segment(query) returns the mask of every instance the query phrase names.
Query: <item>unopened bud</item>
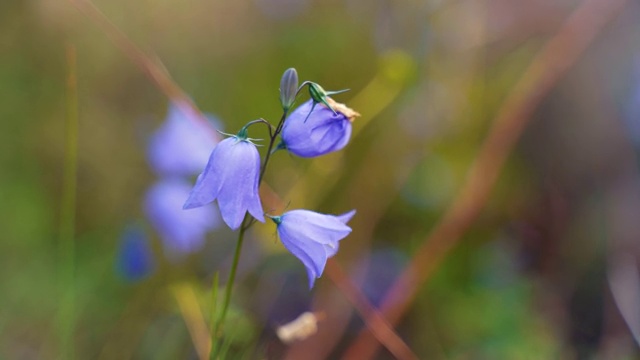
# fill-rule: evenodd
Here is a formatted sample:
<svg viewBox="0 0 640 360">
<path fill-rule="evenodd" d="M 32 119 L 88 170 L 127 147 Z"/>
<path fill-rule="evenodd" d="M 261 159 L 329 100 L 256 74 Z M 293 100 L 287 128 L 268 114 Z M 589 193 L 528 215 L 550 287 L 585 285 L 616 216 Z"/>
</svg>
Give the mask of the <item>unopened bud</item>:
<svg viewBox="0 0 640 360">
<path fill-rule="evenodd" d="M 336 111 L 332 106 L 329 101 L 329 95 L 339 94 L 350 90 L 346 89 L 335 91 L 325 91 L 319 84 L 312 82 L 308 82 L 310 96 L 313 102 L 313 105 L 309 114 L 310 114 L 318 103 L 321 103 L 331 110 L 335 115 L 337 115 Z"/>
<path fill-rule="evenodd" d="M 281 79 L 280 88 L 280 99 L 283 110 L 288 111 L 293 105 L 296 99 L 298 87 L 298 76 L 297 71 L 293 68 L 288 68 L 284 73 Z"/>
</svg>

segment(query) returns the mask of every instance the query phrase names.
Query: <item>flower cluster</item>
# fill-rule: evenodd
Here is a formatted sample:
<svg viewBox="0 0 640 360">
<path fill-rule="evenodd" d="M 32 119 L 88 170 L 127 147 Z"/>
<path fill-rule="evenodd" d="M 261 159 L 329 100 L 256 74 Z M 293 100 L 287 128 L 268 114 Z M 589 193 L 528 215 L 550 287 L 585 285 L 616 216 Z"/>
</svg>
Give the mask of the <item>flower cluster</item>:
<svg viewBox="0 0 640 360">
<path fill-rule="evenodd" d="M 191 189 L 189 178 L 199 173 L 208 161 L 209 154 L 216 146 L 215 137 L 211 136 L 208 124 L 198 122 L 196 115 L 189 112 L 189 107 L 182 104 L 171 103 L 165 123 L 150 137 L 147 155 L 150 164 L 159 177 L 156 183 L 147 192 L 144 204 L 144 209 L 147 217 L 160 236 L 167 256 L 171 259 L 178 259 L 185 255 L 198 250 L 203 246 L 206 234 L 219 226 L 219 215 L 217 209 L 211 205 L 190 211 L 183 211 L 182 206 Z M 209 115 L 209 120 L 217 127 L 217 120 Z"/>
<path fill-rule="evenodd" d="M 261 222 L 266 221 L 258 189 L 271 155 L 278 150 L 285 150 L 297 156 L 308 158 L 319 156 L 340 150 L 346 146 L 351 136 L 352 121 L 360 114 L 328 97 L 343 91 L 326 91 L 316 83 L 306 81 L 299 87 L 296 69 L 287 69 L 282 78 L 280 88 L 280 99 L 284 114 L 276 127 L 262 119 L 249 122 L 235 135 L 224 134 L 229 137 L 217 144 L 209 157 L 204 171 L 200 174 L 184 205 L 184 209 L 200 208 L 216 200 L 223 220 L 232 230 L 241 229 L 240 237 L 253 223 L 252 218 Z M 305 265 L 308 275 L 310 289 L 323 272 L 327 259 L 336 254 L 340 243 L 352 230 L 346 223 L 355 215 L 355 210 L 338 216 L 323 214 L 307 210 L 292 210 L 278 216 L 267 215 L 277 226 L 277 232 L 284 246 Z M 247 136 L 249 127 L 255 124 L 265 124 L 269 130 L 269 144 L 263 161 L 253 140 Z M 304 86 L 309 88 L 310 100 L 289 113 Z"/>
</svg>

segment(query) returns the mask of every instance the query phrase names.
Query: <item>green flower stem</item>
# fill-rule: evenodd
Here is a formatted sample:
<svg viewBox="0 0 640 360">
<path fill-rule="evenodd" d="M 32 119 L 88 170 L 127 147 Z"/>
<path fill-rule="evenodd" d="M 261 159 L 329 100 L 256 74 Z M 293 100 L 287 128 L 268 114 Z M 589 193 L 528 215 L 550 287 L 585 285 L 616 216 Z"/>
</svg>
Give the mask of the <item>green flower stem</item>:
<svg viewBox="0 0 640 360">
<path fill-rule="evenodd" d="M 210 359 L 216 359 L 220 350 L 218 334 L 220 327 L 225 325 L 224 324 L 231 300 L 232 291 L 235 280 L 237 268 L 246 231 L 253 225 L 255 219 L 251 218 L 247 212 L 244 218 L 239 232 L 232 264 L 227 283 L 225 287 L 225 292 L 223 304 L 220 317 L 216 323 L 212 335 L 212 349 L 210 353 Z M 266 153 L 264 161 L 261 167 L 258 186 L 260 186 L 268 164 L 277 137 L 281 131 L 288 112 L 289 111 L 285 110 L 276 129 L 272 133 L 270 127 L 270 139 L 268 149 Z M 267 121 L 260 119 L 252 122 L 250 124 Z"/>
<path fill-rule="evenodd" d="M 245 233 L 248 228 L 247 221 L 250 215 L 246 214 L 241 225 L 236 246 L 232 265 L 227 283 L 225 289 L 225 295 L 220 318 L 216 323 L 212 337 L 215 339 L 212 342 L 212 350 L 210 353 L 210 359 L 216 359 L 219 350 L 219 346 L 217 334 L 219 330 L 220 326 L 224 325 L 225 320 L 231 299 L 232 291 L 240 256 Z"/>
<path fill-rule="evenodd" d="M 282 130 L 283 125 L 288 113 L 288 110 L 285 110 L 275 130 L 271 135 L 269 145 L 265 157 L 261 170 L 259 178 L 259 187 L 261 183 L 267 167 L 269 161 L 272 154 L 272 150 L 278 136 Z"/>
<path fill-rule="evenodd" d="M 244 126 L 241 130 L 242 131 L 240 132 L 245 131 L 252 125 L 259 123 L 265 124 L 267 126 L 269 133 L 270 138 L 274 137 L 273 136 L 273 126 L 267 121 L 261 118 L 259 119 L 258 119 L 251 121 Z"/>
</svg>

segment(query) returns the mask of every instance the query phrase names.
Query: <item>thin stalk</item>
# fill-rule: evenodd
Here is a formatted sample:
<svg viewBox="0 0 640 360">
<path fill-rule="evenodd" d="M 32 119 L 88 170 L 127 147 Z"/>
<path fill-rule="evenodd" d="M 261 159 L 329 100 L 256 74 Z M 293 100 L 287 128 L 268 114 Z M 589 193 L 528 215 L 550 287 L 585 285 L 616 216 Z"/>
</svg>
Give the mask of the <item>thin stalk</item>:
<svg viewBox="0 0 640 360">
<path fill-rule="evenodd" d="M 247 213 L 245 215 L 238 236 L 234 256 L 227 283 L 225 287 L 225 294 L 220 317 L 215 323 L 214 330 L 212 333 L 212 349 L 210 353 L 210 359 L 216 359 L 220 350 L 217 335 L 220 328 L 224 324 L 231 299 L 232 291 L 235 280 L 236 272 L 241 252 L 242 245 L 246 231 L 252 226 L 254 222 Z M 260 186 L 272 153 L 273 147 L 277 137 L 282 130 L 283 125 L 289 111 L 285 110 L 278 124 L 272 133 L 270 127 L 270 139 L 265 158 L 261 167 L 258 186 Z M 261 118 L 250 123 L 266 122 Z"/>
<path fill-rule="evenodd" d="M 64 171 L 59 230 L 59 262 L 60 310 L 58 316 L 59 350 L 60 359 L 75 359 L 73 339 L 75 316 L 75 245 L 74 239 L 75 233 L 77 169 L 78 148 L 77 144 L 78 134 L 78 107 L 76 69 L 76 51 L 74 45 L 68 45 L 66 51 L 68 70 L 66 85 L 67 89 L 67 111 Z"/>
<path fill-rule="evenodd" d="M 211 337 L 211 349 L 209 349 L 209 357 L 212 358 L 214 343 L 216 336 L 215 332 L 217 331 L 216 319 L 217 303 L 218 297 L 219 277 L 219 273 L 220 272 L 216 271 L 213 278 L 212 287 L 212 296 L 210 310 L 210 319 L 209 323 L 210 325 L 209 330 Z"/>
<path fill-rule="evenodd" d="M 213 348 L 210 354 L 210 359 L 216 359 L 219 348 L 217 336 L 220 326 L 224 325 L 225 320 L 230 302 L 238 264 L 241 252 L 242 245 L 247 228 L 246 224 L 249 216 L 245 214 L 240 230 L 237 241 L 232 265 L 227 283 L 225 289 L 225 295 L 221 312 L 221 315 L 215 326 L 215 330 L 212 336 L 216 339 L 213 343 Z"/>
<path fill-rule="evenodd" d="M 285 110 L 275 130 L 271 135 L 269 144 L 264 161 L 262 165 L 260 174 L 259 179 L 259 186 L 261 183 L 264 175 L 269 161 L 271 156 L 273 147 L 276 139 L 279 134 L 282 130 L 283 125 L 289 111 Z"/>
</svg>

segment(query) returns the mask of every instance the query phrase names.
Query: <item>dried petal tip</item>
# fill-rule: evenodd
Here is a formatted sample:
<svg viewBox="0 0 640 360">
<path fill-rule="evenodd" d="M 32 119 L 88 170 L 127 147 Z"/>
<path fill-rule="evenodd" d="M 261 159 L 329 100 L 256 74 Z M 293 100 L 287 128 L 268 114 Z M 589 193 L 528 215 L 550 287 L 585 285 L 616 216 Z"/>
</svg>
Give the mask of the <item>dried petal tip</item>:
<svg viewBox="0 0 640 360">
<path fill-rule="evenodd" d="M 335 111 L 344 115 L 351 122 L 353 122 L 356 118 L 361 116 L 361 114 L 345 105 L 346 104 L 339 103 L 332 99 L 333 98 L 328 97 L 327 100 L 328 102 Z"/>
<path fill-rule="evenodd" d="M 280 99 L 283 110 L 288 111 L 293 105 L 296 99 L 297 92 L 298 86 L 298 76 L 297 71 L 293 68 L 288 68 L 284 73 L 281 79 L 280 86 Z"/>
<path fill-rule="evenodd" d="M 314 105 L 318 103 L 322 103 L 330 109 L 331 109 L 334 114 L 336 114 L 336 112 L 328 101 L 328 96 L 331 95 L 340 93 L 348 91 L 348 89 L 341 90 L 337 91 L 325 91 L 320 85 L 316 83 L 310 82 L 309 85 L 309 92 L 310 96 L 314 103 Z"/>
</svg>

